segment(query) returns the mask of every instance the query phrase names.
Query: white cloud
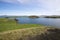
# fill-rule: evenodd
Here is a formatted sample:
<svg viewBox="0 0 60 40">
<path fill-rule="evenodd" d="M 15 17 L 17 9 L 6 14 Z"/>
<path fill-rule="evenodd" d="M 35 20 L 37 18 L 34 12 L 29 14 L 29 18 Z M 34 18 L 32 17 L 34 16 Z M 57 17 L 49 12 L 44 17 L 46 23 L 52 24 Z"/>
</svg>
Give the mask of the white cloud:
<svg viewBox="0 0 60 40">
<path fill-rule="evenodd" d="M 60 0 L 38 0 L 38 2 L 43 4 L 44 6 L 45 7 L 49 9 L 54 9 L 55 10 L 59 8 L 60 8 Z M 39 4 L 39 6 L 40 6 L 40 5 Z"/>
<path fill-rule="evenodd" d="M 23 3 L 29 3 L 31 1 L 29 0 L 17 0 L 18 2 Z"/>
<path fill-rule="evenodd" d="M 59 9 L 60 7 L 60 0 L 0 0 L 1 1 L 13 3 L 19 3 L 26 4 L 24 3 L 29 4 L 27 3 L 33 2 L 37 3 L 38 6 L 41 6 L 41 4 L 45 7 L 51 9 Z"/>
<path fill-rule="evenodd" d="M 0 0 L 0 1 L 4 2 L 13 3 L 18 1 L 16 0 Z"/>
<path fill-rule="evenodd" d="M 32 0 L 0 0 L 0 1 L 12 3 L 22 3 L 23 4 L 28 3 Z"/>
<path fill-rule="evenodd" d="M 37 4 L 40 8 L 41 5 L 43 9 L 42 11 L 40 9 L 40 12 L 44 13 L 42 12 L 46 13 L 58 14 L 57 13 L 59 14 L 60 12 L 60 0 L 0 0 L 1 1 L 12 3 L 19 3 L 24 4 L 28 4 L 33 2 Z"/>
</svg>

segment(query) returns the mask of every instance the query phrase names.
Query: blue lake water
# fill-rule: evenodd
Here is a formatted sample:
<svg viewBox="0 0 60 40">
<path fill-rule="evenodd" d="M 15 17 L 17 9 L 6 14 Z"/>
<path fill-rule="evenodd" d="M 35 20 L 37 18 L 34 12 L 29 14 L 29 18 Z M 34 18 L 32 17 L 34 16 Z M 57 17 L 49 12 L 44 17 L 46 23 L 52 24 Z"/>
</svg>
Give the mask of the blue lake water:
<svg viewBox="0 0 60 40">
<path fill-rule="evenodd" d="M 60 19 L 58 18 L 32 18 L 24 17 L 20 17 L 22 18 L 17 18 L 19 23 L 24 24 L 42 24 L 47 26 L 51 26 L 58 27 L 60 28 Z"/>
</svg>

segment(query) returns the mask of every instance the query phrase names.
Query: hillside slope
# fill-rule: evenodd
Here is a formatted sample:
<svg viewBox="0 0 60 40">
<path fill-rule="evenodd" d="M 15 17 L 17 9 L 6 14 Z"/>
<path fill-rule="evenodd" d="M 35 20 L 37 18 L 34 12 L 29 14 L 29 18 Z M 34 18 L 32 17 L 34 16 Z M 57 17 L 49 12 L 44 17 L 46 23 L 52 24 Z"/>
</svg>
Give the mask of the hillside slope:
<svg viewBox="0 0 60 40">
<path fill-rule="evenodd" d="M 60 29 L 53 28 L 43 27 L 35 27 L 31 28 L 28 28 L 15 30 L 3 32 L 0 33 L 0 40 L 60 40 Z"/>
</svg>

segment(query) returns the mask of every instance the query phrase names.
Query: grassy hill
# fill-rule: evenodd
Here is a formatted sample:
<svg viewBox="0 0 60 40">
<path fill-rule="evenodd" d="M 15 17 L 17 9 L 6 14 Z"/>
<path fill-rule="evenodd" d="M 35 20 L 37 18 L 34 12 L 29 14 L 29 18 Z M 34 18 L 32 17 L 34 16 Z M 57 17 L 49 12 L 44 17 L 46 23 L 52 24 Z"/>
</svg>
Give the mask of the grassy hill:
<svg viewBox="0 0 60 40">
<path fill-rule="evenodd" d="M 60 29 L 56 28 L 48 27 L 42 25 L 34 24 L 19 24 L 15 22 L 17 21 L 13 20 L 12 20 L 4 18 L 0 18 L 0 40 L 60 40 Z"/>
<path fill-rule="evenodd" d="M 0 35 L 0 40 L 60 40 L 60 29 L 53 28 L 43 27 L 45 26 L 41 27 L 37 27 L 29 28 L 18 29 L 9 31 L 1 32 Z"/>
<path fill-rule="evenodd" d="M 0 40 L 29 40 L 34 37 L 38 35 L 42 35 L 40 34 L 45 32 L 43 31 L 46 31 L 47 28 L 45 27 L 32 27 L 34 28 L 30 28 L 18 29 L 9 31 L 1 32 L 0 33 Z"/>
</svg>

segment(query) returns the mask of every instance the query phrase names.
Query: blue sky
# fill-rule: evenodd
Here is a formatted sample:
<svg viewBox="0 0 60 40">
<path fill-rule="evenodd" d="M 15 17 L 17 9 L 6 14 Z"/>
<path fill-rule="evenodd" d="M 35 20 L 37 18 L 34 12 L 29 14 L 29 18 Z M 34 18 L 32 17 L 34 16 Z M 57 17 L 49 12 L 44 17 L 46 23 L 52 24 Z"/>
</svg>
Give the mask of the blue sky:
<svg viewBox="0 0 60 40">
<path fill-rule="evenodd" d="M 60 0 L 0 0 L 0 15 L 60 15 Z"/>
</svg>

